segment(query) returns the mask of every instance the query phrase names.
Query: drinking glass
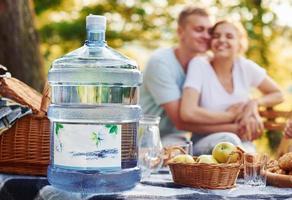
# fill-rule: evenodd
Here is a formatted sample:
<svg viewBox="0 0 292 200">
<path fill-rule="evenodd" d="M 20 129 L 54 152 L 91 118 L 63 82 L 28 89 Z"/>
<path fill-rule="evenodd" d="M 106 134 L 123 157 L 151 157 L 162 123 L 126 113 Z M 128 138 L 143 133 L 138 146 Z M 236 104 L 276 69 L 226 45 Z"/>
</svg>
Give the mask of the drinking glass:
<svg viewBox="0 0 292 200">
<path fill-rule="evenodd" d="M 244 182 L 246 185 L 253 186 L 265 187 L 266 185 L 266 175 L 265 170 L 266 172 L 266 166 L 268 159 L 267 155 L 263 154 L 255 154 L 245 153 L 244 156 Z"/>
<path fill-rule="evenodd" d="M 186 154 L 193 155 L 193 145 L 192 141 L 184 141 L 186 142 L 175 144 L 168 145 L 164 148 L 167 149 L 174 149 L 179 148 L 185 151 Z M 173 157 L 179 154 L 182 154 L 178 151 L 177 152 L 173 152 L 175 153 L 171 156 Z"/>
<path fill-rule="evenodd" d="M 169 159 L 170 159 L 176 156 L 176 155 L 183 154 L 193 155 L 193 145 L 192 141 L 186 141 L 182 143 L 181 143 L 165 145 L 164 148 L 164 155 Z"/>
<path fill-rule="evenodd" d="M 163 147 L 161 143 L 159 128 L 158 124 L 159 126 L 160 117 L 155 116 L 151 115 L 145 115 L 140 119 L 139 124 L 139 130 L 138 141 L 139 151 L 138 166 L 139 166 L 141 170 L 142 180 L 149 177 L 151 173 L 156 172 L 160 169 L 163 162 Z"/>
<path fill-rule="evenodd" d="M 184 154 L 193 155 L 193 145 L 192 141 L 185 141 L 182 143 L 172 144 L 164 146 L 164 150 L 163 155 L 164 160 L 162 168 L 159 172 L 162 173 L 169 173 L 170 171 L 168 166 L 168 162 L 173 158 L 178 155 Z"/>
</svg>

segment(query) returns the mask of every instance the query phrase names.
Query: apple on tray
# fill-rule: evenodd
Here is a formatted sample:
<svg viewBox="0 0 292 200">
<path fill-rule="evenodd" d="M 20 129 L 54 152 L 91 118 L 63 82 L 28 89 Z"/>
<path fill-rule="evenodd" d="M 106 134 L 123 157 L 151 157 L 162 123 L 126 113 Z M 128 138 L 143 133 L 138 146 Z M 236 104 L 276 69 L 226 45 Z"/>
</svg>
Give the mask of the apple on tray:
<svg viewBox="0 0 292 200">
<path fill-rule="evenodd" d="M 220 163 L 225 163 L 228 161 L 229 157 L 231 157 L 229 162 L 232 163 L 236 162 L 237 161 L 239 156 L 238 153 L 234 153 L 237 151 L 237 147 L 231 143 L 229 142 L 220 142 L 213 148 L 212 153 L 213 157 Z"/>
</svg>

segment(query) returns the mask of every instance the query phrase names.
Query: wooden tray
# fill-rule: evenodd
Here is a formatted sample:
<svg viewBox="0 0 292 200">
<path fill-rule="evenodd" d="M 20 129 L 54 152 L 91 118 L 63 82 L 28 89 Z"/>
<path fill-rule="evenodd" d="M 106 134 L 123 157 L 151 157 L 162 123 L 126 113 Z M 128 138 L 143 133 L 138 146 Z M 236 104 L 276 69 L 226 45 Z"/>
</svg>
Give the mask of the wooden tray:
<svg viewBox="0 0 292 200">
<path fill-rule="evenodd" d="M 286 175 L 278 174 L 270 172 L 266 172 L 267 174 L 267 184 L 270 185 L 278 187 L 287 188 L 292 188 L 292 175 Z"/>
</svg>

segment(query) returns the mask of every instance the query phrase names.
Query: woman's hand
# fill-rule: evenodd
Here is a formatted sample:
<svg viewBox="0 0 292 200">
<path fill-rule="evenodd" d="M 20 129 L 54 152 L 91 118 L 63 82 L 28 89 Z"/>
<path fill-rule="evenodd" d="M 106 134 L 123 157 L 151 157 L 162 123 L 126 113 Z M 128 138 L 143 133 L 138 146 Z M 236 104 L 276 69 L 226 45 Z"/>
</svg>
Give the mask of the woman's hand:
<svg viewBox="0 0 292 200">
<path fill-rule="evenodd" d="M 287 123 L 286 127 L 285 128 L 284 133 L 286 138 L 292 138 L 292 120 L 290 119 Z"/>
<path fill-rule="evenodd" d="M 253 116 L 249 116 L 242 119 L 239 123 L 239 137 L 240 137 L 244 140 L 246 140 L 251 141 L 256 139 L 262 135 L 263 131 L 263 124 L 261 120 L 260 121 Z"/>
<path fill-rule="evenodd" d="M 256 139 L 263 133 L 264 129 L 263 123 L 258 111 L 258 105 L 256 100 L 250 100 L 245 104 L 244 109 L 241 113 L 237 116 L 236 121 L 239 125 L 239 134 L 242 138 L 250 141 Z"/>
</svg>

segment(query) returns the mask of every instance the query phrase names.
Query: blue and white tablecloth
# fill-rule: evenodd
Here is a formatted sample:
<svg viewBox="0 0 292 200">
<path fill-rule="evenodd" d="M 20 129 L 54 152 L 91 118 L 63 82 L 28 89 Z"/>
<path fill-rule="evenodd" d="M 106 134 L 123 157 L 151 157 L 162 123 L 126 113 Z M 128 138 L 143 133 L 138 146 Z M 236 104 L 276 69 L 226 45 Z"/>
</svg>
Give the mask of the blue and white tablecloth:
<svg viewBox="0 0 292 200">
<path fill-rule="evenodd" d="M 82 199 L 91 200 L 100 200 L 98 199 L 106 200 L 117 199 L 121 200 L 128 199 L 132 200 L 161 199 L 175 200 L 184 199 L 202 199 L 206 200 L 211 199 L 284 199 L 292 199 L 292 188 L 278 188 L 270 186 L 263 188 L 250 187 L 242 184 L 242 179 L 239 179 L 236 187 L 232 189 L 222 190 L 215 190 L 197 189 L 179 186 L 173 183 L 170 174 L 161 174 L 153 175 L 148 179 L 142 183 L 138 183 L 135 188 L 124 192 L 104 195 L 98 194 L 91 194 L 71 193 L 59 190 L 50 185 L 45 177 L 23 176 L 0 174 L 0 200 L 84 200 Z"/>
</svg>

